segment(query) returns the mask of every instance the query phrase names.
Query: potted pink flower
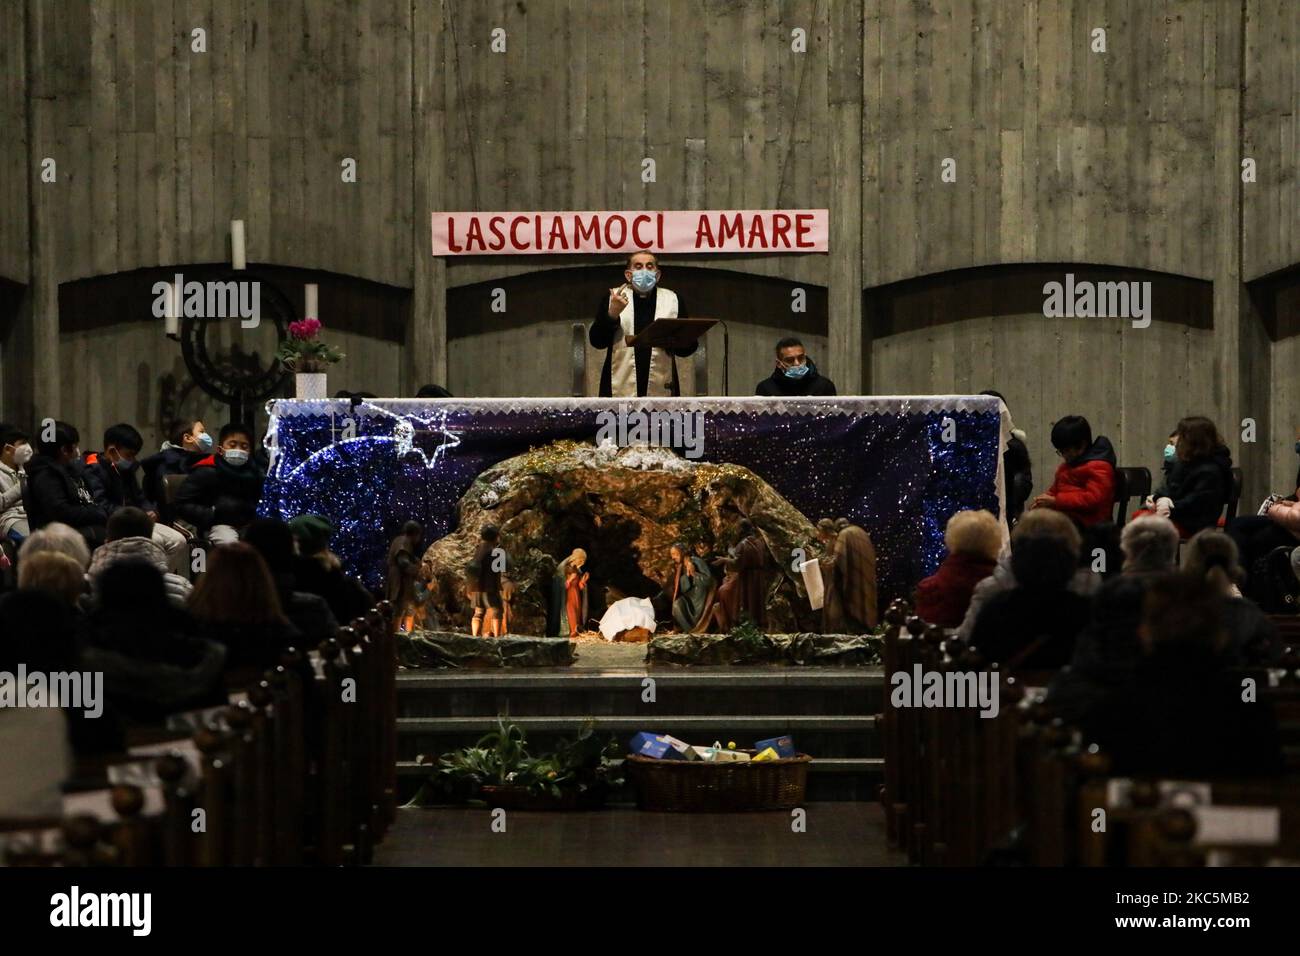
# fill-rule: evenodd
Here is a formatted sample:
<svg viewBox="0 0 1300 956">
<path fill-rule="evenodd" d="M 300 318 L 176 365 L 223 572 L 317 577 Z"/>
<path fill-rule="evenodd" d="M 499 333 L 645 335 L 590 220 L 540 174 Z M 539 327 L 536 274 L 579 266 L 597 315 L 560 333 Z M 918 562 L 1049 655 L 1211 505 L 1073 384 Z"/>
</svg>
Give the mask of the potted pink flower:
<svg viewBox="0 0 1300 956">
<path fill-rule="evenodd" d="M 299 399 L 324 399 L 328 397 L 325 369 L 343 359 L 345 355 L 337 347 L 325 343 L 319 336 L 322 326 L 317 318 L 306 318 L 289 324 L 289 338 L 282 343 L 277 353 L 277 357 L 285 368 L 295 374 L 296 394 Z"/>
</svg>

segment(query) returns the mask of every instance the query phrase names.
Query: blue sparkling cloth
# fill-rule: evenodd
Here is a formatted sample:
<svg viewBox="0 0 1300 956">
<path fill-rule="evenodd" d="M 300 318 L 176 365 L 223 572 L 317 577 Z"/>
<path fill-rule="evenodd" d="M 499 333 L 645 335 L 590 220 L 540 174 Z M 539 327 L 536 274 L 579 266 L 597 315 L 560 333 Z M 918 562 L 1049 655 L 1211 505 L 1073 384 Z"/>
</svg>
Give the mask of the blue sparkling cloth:
<svg viewBox="0 0 1300 956">
<path fill-rule="evenodd" d="M 618 410 L 704 411 L 703 460 L 743 465 L 764 479 L 814 523 L 821 517 L 844 517 L 868 530 L 875 546 L 881 607 L 895 596 L 909 596 L 918 581 L 935 570 L 944 555 L 943 528 L 957 510 L 982 508 L 1002 514 L 998 469 L 1004 425 L 997 398 L 981 396 L 860 398 L 504 399 L 371 400 L 354 407 L 346 400 L 311 401 L 279 400 L 269 403 L 270 423 L 266 440 L 272 458 L 259 513 L 289 519 L 309 511 L 329 518 L 337 529 L 330 543 L 348 570 L 375 588 L 383 581 L 388 546 L 406 520 L 420 520 L 426 528 L 426 545 L 456 529 L 457 504 L 477 475 L 498 462 L 559 439 L 594 441 L 599 411 Z"/>
</svg>

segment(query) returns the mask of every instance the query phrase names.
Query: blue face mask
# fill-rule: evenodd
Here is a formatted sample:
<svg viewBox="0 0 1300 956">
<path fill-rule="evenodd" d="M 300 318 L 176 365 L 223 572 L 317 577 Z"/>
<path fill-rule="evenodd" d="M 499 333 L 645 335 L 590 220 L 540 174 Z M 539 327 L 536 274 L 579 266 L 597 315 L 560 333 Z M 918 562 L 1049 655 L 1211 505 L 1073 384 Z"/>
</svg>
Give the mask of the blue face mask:
<svg viewBox="0 0 1300 956">
<path fill-rule="evenodd" d="M 657 281 L 657 274 L 651 270 L 645 269 L 640 269 L 632 273 L 632 283 L 636 290 L 642 292 L 648 292 L 656 287 Z"/>
<path fill-rule="evenodd" d="M 788 378 L 799 380 L 806 376 L 811 370 L 811 364 L 802 365 L 789 367 L 784 369 L 784 375 Z"/>
<path fill-rule="evenodd" d="M 1167 444 L 1164 449 L 1164 457 L 1165 461 L 1171 461 L 1175 459 L 1176 455 L 1176 449 L 1174 444 Z"/>
<path fill-rule="evenodd" d="M 195 439 L 195 443 L 201 451 L 211 451 L 214 443 L 211 434 L 205 432 L 199 435 Z"/>
</svg>

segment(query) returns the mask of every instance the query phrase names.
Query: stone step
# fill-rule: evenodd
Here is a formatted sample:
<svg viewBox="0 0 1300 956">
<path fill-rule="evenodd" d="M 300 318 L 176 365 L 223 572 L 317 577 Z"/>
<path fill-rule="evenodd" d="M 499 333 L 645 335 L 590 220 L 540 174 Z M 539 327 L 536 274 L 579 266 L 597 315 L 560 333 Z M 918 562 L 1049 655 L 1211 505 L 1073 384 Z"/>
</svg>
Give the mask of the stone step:
<svg viewBox="0 0 1300 956">
<path fill-rule="evenodd" d="M 562 669 L 540 673 L 449 673 L 412 672 L 398 676 L 399 717 L 492 717 L 505 713 L 517 716 L 591 715 L 596 717 L 635 716 L 642 719 L 699 714 L 742 714 L 761 716 L 864 715 L 880 711 L 883 700 L 883 679 L 879 669 L 781 669 L 737 672 L 734 668 L 707 673 L 701 669 L 667 672 L 646 670 L 569 672 Z"/>
</svg>

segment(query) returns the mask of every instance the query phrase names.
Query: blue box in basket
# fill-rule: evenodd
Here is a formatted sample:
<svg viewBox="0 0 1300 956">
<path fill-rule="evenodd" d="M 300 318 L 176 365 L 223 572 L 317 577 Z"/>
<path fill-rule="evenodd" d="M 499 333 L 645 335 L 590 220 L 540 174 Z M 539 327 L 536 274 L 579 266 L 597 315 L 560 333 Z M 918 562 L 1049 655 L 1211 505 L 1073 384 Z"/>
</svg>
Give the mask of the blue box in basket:
<svg viewBox="0 0 1300 956">
<path fill-rule="evenodd" d="M 673 745 L 675 739 L 666 735 L 660 735 L 647 732 L 640 732 L 633 737 L 630 744 L 630 753 L 658 759 L 686 759 Z"/>
<path fill-rule="evenodd" d="M 793 757 L 797 754 L 791 735 L 784 735 L 777 737 L 755 742 L 754 748 L 760 753 L 769 747 L 775 750 L 780 758 L 788 758 Z"/>
</svg>

